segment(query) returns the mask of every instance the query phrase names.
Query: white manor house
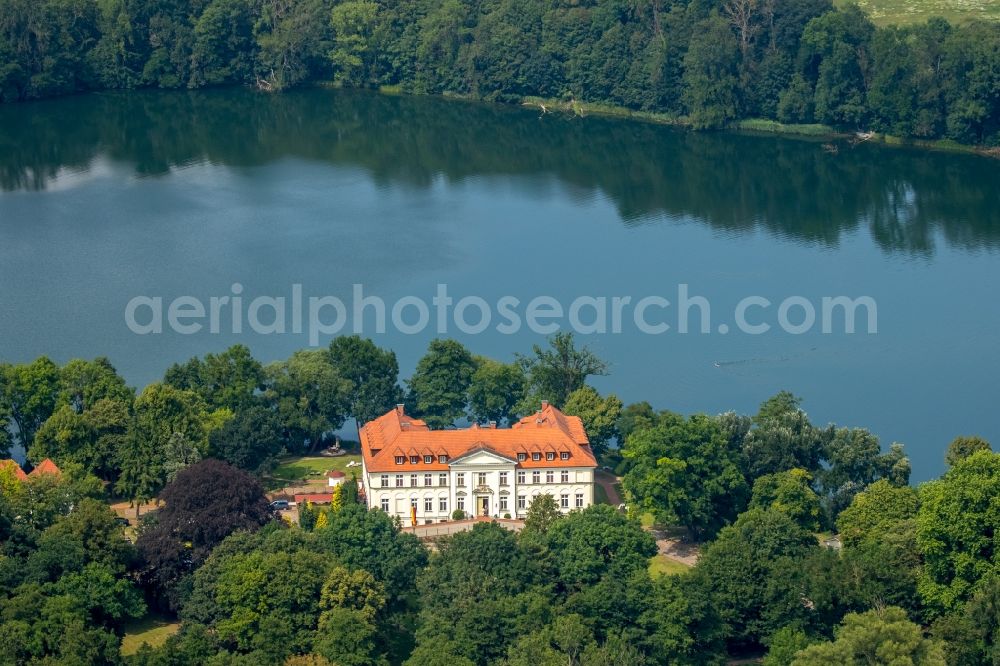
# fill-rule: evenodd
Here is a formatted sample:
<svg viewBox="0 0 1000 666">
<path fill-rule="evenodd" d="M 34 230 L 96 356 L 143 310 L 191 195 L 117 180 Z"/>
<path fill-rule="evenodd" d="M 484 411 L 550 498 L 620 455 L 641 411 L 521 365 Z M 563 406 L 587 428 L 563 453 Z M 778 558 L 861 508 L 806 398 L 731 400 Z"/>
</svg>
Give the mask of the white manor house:
<svg viewBox="0 0 1000 666">
<path fill-rule="evenodd" d="M 579 417 L 567 415 L 543 401 L 540 410 L 507 428 L 474 425 L 465 429 L 431 430 L 424 421 L 406 415 L 402 405 L 360 428 L 362 456 L 362 488 L 368 505 L 399 517 L 405 525 L 426 524 L 450 520 L 455 510 L 462 510 L 468 517 L 523 518 L 534 497 L 549 493 L 563 512 L 589 507 L 594 502 L 594 476 L 597 464 Z"/>
</svg>

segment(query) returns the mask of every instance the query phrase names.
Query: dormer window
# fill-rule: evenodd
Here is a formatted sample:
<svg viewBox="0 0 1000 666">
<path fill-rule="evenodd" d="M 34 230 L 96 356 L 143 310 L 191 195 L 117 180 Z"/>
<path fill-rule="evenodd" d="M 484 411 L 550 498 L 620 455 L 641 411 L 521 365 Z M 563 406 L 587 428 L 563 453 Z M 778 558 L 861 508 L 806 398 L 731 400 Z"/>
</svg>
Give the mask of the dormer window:
<svg viewBox="0 0 1000 666">
<path fill-rule="evenodd" d="M 431 455 L 425 455 L 424 458 L 424 462 L 425 464 L 429 464 L 433 463 L 433 456 Z"/>
<path fill-rule="evenodd" d="M 439 463 L 442 464 L 446 464 L 448 461 L 448 456 L 443 454 L 438 456 Z"/>
<path fill-rule="evenodd" d="M 546 460 L 549 461 L 553 461 L 555 458 L 555 453 L 553 452 L 547 452 L 546 455 Z"/>
<path fill-rule="evenodd" d="M 419 464 L 420 459 L 419 456 L 410 456 L 409 460 L 410 464 Z"/>
<path fill-rule="evenodd" d="M 405 457 L 403 456 L 395 456 L 395 464 L 400 465 L 405 463 Z"/>
<path fill-rule="evenodd" d="M 536 452 L 532 453 L 532 460 L 535 461 L 540 461 L 541 459 L 541 455 L 539 452 Z"/>
<path fill-rule="evenodd" d="M 526 453 L 517 453 L 517 458 L 518 462 L 524 462 L 526 459 Z"/>
<path fill-rule="evenodd" d="M 569 460 L 570 456 L 569 452 L 560 452 L 560 456 L 561 460 Z"/>
</svg>

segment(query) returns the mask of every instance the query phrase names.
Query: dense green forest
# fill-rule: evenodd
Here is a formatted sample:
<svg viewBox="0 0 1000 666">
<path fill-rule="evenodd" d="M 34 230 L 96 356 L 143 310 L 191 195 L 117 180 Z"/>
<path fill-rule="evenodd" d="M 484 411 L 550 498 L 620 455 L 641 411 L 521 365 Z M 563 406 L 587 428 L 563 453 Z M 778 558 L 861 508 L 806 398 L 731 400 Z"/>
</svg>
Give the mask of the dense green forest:
<svg viewBox="0 0 1000 666">
<path fill-rule="evenodd" d="M 451 94 L 513 103 L 529 96 L 576 102 L 600 103 L 659 113 L 703 128 L 723 126 L 739 118 L 768 118 L 790 123 L 816 123 L 925 139 L 946 138 L 964 143 L 994 145 L 1000 143 L 1000 24 L 981 22 L 954 26 L 939 18 L 916 26 L 876 28 L 856 6 L 834 10 L 828 0 L 595 0 L 544 2 L 537 0 L 385 0 L 153 0 L 0 0 L 0 100 L 13 101 L 95 89 L 148 87 L 176 88 L 239 84 L 275 91 L 316 81 L 363 87 L 392 86 L 415 93 Z"/>
<path fill-rule="evenodd" d="M 455 340 L 434 340 L 408 380 L 400 383 L 395 354 L 357 336 L 340 339 L 264 367 L 241 345 L 170 367 L 162 380 L 135 394 L 106 359 L 0 365 L 0 444 L 26 446 L 29 463 L 52 457 L 64 472 L 17 478 L 11 465 L 0 465 L 0 664 L 127 664 L 135 666 L 263 664 L 294 666 L 620 666 L 724 664 L 730 655 L 762 655 L 765 666 L 892 664 L 978 666 L 996 663 L 1000 608 L 1000 557 L 992 544 L 1000 525 L 994 502 L 1000 491 L 1000 457 L 979 437 L 958 437 L 946 450 L 947 473 L 915 489 L 908 484 L 909 464 L 899 444 L 885 450 L 866 429 L 814 425 L 791 393 L 766 399 L 756 414 L 682 415 L 601 395 L 586 383 L 608 366 L 569 335 L 558 335 L 507 363 L 475 355 Z M 534 501 L 520 534 L 487 522 L 441 541 L 432 552 L 381 510 L 364 508 L 355 481 L 348 481 L 329 508 L 304 509 L 300 526 L 275 519 L 261 483 L 277 456 L 315 446 L 350 417 L 366 421 L 401 400 L 435 427 L 448 427 L 460 418 L 509 422 L 544 398 L 581 417 L 597 453 L 623 477 L 628 512 L 601 504 L 563 516 L 547 494 Z M 663 575 L 649 568 L 658 545 L 639 521 L 644 517 L 694 536 L 702 545 L 696 566 Z M 118 648 L 125 625 L 153 609 L 179 618 L 180 630 L 162 645 L 122 657 Z M 162 500 L 128 535 L 106 502 L 113 497 Z M 828 547 L 819 537 L 837 530 L 843 548 Z"/>
</svg>

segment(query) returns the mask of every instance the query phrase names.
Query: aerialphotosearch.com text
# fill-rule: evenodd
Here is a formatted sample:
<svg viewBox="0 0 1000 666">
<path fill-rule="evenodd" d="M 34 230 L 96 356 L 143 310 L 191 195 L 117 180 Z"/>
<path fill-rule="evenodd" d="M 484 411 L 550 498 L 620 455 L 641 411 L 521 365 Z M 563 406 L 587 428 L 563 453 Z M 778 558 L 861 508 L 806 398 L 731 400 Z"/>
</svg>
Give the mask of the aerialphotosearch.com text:
<svg viewBox="0 0 1000 666">
<path fill-rule="evenodd" d="M 168 299 L 162 296 L 142 295 L 132 298 L 125 307 L 125 321 L 130 330 L 137 335 L 182 334 L 241 334 L 248 331 L 259 335 L 308 334 L 309 346 L 320 346 L 325 338 L 341 334 L 383 334 L 391 329 L 411 336 L 431 330 L 442 337 L 457 332 L 473 335 L 493 330 L 502 334 L 515 334 L 525 329 L 545 336 L 564 329 L 579 334 L 620 334 L 632 331 L 650 335 L 679 334 L 727 334 L 735 331 L 754 336 L 777 330 L 794 335 L 817 331 L 827 334 L 877 333 L 877 304 L 871 296 L 827 296 L 812 299 L 794 294 L 777 301 L 754 294 L 741 299 L 724 320 L 716 322 L 709 298 L 692 294 L 688 284 L 680 283 L 672 295 L 582 295 L 567 301 L 543 294 L 526 299 L 506 295 L 490 301 L 477 295 L 451 296 L 447 284 L 438 284 L 431 298 L 409 295 L 390 301 L 364 291 L 363 285 L 354 283 L 350 297 L 305 295 L 301 284 L 293 284 L 287 296 L 247 295 L 241 283 L 234 283 L 229 294 L 203 298 L 184 296 Z"/>
</svg>

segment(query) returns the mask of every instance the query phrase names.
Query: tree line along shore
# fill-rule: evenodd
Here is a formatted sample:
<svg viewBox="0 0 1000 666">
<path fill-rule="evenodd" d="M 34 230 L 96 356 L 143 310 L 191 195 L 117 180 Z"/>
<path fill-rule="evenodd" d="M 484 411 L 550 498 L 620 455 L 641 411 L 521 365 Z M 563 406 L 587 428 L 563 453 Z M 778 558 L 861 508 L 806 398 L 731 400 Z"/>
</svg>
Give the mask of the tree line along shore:
<svg viewBox="0 0 1000 666">
<path fill-rule="evenodd" d="M 434 340 L 408 380 L 400 383 L 395 354 L 353 335 L 264 367 L 242 346 L 170 366 L 163 379 L 135 393 L 106 359 L 0 365 L 0 415 L 5 443 L 27 448 L 27 466 L 51 458 L 28 477 L 13 463 L 0 464 L 0 664 L 386 664 L 467 666 L 721 664 L 733 657 L 759 657 L 766 664 L 990 664 L 995 658 L 1000 559 L 991 544 L 1000 522 L 992 503 L 1000 493 L 1000 457 L 978 436 L 957 437 L 946 449 L 947 472 L 914 489 L 902 445 L 884 448 L 866 429 L 812 424 L 796 396 L 784 391 L 764 401 L 756 414 L 683 415 L 597 393 L 586 380 L 607 373 L 607 365 L 566 333 L 505 362 L 475 355 L 454 340 Z M 564 515 L 549 495 L 535 500 L 517 534 L 489 521 L 439 541 L 431 553 L 393 517 L 359 503 L 357 482 L 345 481 L 329 507 L 309 507 L 308 520 L 289 525 L 270 508 L 262 484 L 280 456 L 315 450 L 350 417 L 364 423 L 400 401 L 435 429 L 466 419 L 507 425 L 541 398 L 580 418 L 600 461 L 620 478 L 627 509 L 600 504 Z M 691 568 L 652 566 L 657 549 L 650 522 L 701 548 Z M 149 617 L 175 619 L 162 645 L 120 648 L 129 628 Z M 159 508 L 126 529 L 107 502 L 156 500 Z"/>
<path fill-rule="evenodd" d="M 990 148 L 1000 144 L 1000 23 L 972 20 L 956 24 L 939 17 L 907 26 L 876 26 L 857 6 L 834 7 L 829 0 L 643 0 L 627 3 L 608 0 L 556 3 L 540 1 L 373 0 L 155 0 L 1 0 L 0 5 L 0 101 L 15 101 L 100 89 L 173 88 L 244 85 L 272 91 L 321 82 L 516 103 L 532 98 L 556 100 L 573 108 L 604 106 L 701 128 L 738 126 L 751 120 L 759 127 L 823 125 L 841 131 L 870 133 L 922 143 L 940 141 Z"/>
</svg>

